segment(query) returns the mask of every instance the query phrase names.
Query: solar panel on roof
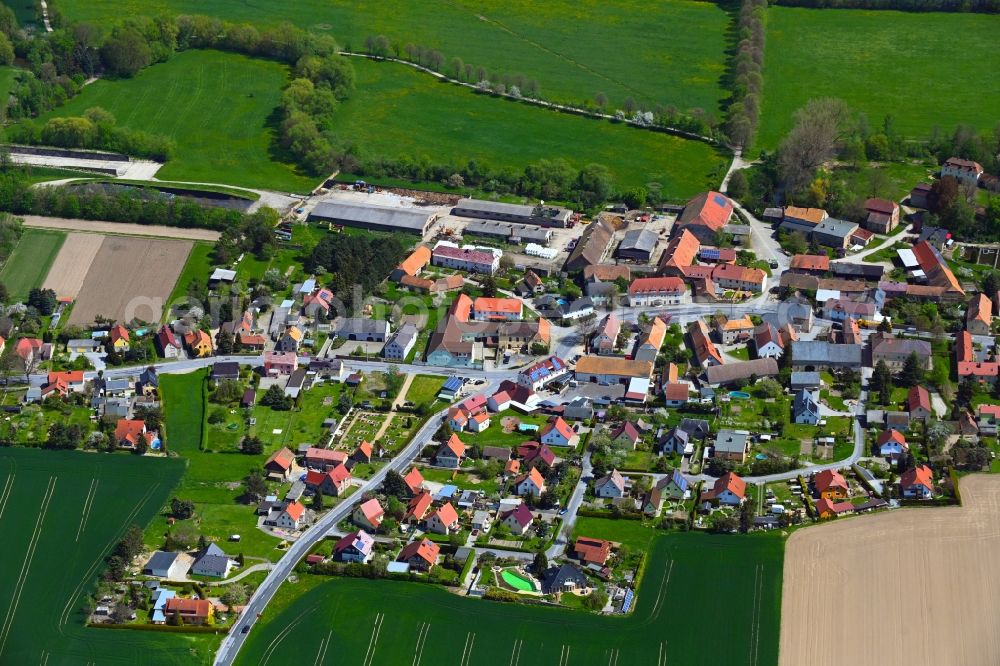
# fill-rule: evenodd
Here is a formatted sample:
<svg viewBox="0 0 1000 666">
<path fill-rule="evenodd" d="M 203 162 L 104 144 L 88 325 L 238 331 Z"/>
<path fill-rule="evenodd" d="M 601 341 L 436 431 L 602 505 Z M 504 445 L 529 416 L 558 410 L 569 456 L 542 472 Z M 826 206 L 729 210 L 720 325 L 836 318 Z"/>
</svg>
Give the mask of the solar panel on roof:
<svg viewBox="0 0 1000 666">
<path fill-rule="evenodd" d="M 713 198 L 715 203 L 720 206 L 727 206 L 726 198 L 720 194 L 716 194 Z"/>
</svg>

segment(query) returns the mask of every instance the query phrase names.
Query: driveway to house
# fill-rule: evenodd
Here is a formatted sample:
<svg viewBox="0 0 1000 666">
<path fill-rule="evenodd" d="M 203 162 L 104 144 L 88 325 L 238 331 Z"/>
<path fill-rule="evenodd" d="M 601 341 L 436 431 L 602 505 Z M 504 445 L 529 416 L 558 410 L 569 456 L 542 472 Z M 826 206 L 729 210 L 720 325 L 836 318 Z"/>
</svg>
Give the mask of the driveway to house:
<svg viewBox="0 0 1000 666">
<path fill-rule="evenodd" d="M 558 534 L 552 544 L 546 551 L 546 555 L 550 560 L 562 555 L 565 550 L 577 518 L 577 513 L 582 503 L 587 485 L 586 479 L 592 476 L 591 453 L 588 449 L 584 455 L 582 460 L 581 475 L 577 485 L 566 507 L 568 509 Z"/>
<path fill-rule="evenodd" d="M 913 225 L 908 225 L 903 232 L 898 232 L 888 237 L 879 244 L 875 246 L 868 248 L 856 254 L 840 258 L 833 259 L 832 262 L 844 262 L 853 263 L 894 244 L 902 239 L 902 237 L 913 232 Z M 890 270 L 892 266 L 891 262 L 870 262 L 884 265 L 888 263 Z"/>
<path fill-rule="evenodd" d="M 252 565 L 233 577 L 218 581 L 212 581 L 207 583 L 208 586 L 221 586 L 236 582 L 250 575 L 259 571 L 269 571 L 274 568 L 274 564 L 270 562 L 265 562 Z"/>
</svg>

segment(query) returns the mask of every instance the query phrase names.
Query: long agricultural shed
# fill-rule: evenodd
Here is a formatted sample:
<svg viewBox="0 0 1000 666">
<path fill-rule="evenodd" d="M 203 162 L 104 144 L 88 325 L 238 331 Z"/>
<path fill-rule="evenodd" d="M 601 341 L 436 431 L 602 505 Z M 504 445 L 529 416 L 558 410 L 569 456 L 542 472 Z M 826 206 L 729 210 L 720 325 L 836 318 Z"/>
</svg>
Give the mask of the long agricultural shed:
<svg viewBox="0 0 1000 666">
<path fill-rule="evenodd" d="M 415 233 L 423 235 L 438 216 L 437 212 L 415 209 L 399 208 L 357 203 L 335 202 L 322 202 L 315 207 L 308 217 L 309 221 L 329 222 L 335 224 L 364 229 L 382 231 Z"/>
</svg>

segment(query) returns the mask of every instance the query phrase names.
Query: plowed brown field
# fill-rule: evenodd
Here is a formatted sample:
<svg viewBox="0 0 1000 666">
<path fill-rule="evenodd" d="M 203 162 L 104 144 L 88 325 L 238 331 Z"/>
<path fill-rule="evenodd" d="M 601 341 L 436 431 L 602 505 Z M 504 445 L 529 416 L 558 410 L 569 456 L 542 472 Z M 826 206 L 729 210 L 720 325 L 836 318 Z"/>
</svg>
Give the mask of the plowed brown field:
<svg viewBox="0 0 1000 666">
<path fill-rule="evenodd" d="M 786 545 L 781 623 L 780 665 L 841 666 L 848 664 L 877 664 L 881 666 L 938 666 L 942 664 L 986 665 L 1000 662 L 1000 476 L 977 475 L 963 478 L 960 488 L 964 504 L 960 507 L 903 509 L 872 516 L 842 519 L 823 526 L 801 530 L 791 536 Z"/>
<path fill-rule="evenodd" d="M 104 236 L 96 234 L 74 232 L 68 234 L 48 273 L 42 287 L 56 291 L 57 297 L 76 298 L 82 286 L 93 261 L 104 241 Z"/>
<path fill-rule="evenodd" d="M 152 322 L 159 321 L 164 305 L 176 282 L 192 246 L 191 242 L 132 237 L 112 236 L 105 238 L 91 264 L 69 319 L 69 324 L 90 324 L 97 315 L 122 321 L 129 321 L 134 318 Z"/>
</svg>

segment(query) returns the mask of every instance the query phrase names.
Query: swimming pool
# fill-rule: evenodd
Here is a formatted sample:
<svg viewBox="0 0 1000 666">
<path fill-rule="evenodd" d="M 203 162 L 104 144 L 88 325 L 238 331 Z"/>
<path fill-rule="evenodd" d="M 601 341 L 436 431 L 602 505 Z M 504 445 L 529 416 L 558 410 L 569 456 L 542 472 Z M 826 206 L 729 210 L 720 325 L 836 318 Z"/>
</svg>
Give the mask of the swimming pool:
<svg viewBox="0 0 1000 666">
<path fill-rule="evenodd" d="M 503 570 L 501 573 L 501 577 L 503 581 L 516 590 L 521 591 L 534 591 L 534 584 L 528 579 L 522 575 L 512 570 Z"/>
<path fill-rule="evenodd" d="M 751 397 L 749 393 L 741 391 L 731 391 L 728 396 L 732 399 L 738 399 L 743 400 L 748 399 Z"/>
</svg>

